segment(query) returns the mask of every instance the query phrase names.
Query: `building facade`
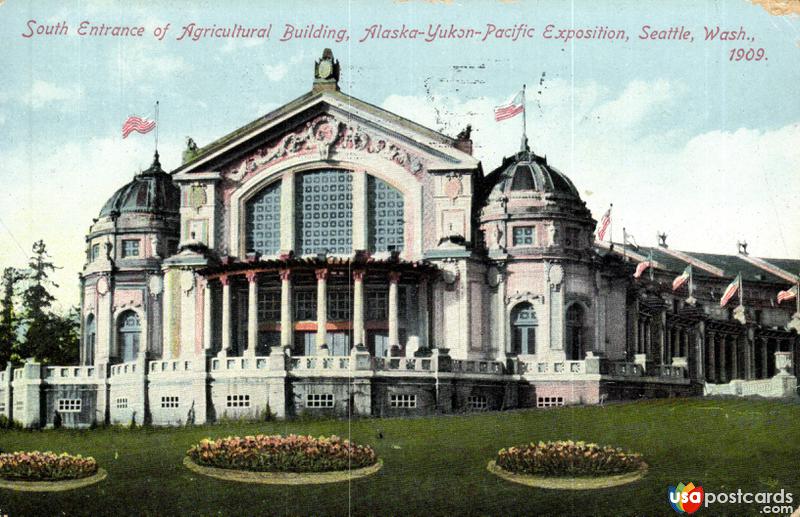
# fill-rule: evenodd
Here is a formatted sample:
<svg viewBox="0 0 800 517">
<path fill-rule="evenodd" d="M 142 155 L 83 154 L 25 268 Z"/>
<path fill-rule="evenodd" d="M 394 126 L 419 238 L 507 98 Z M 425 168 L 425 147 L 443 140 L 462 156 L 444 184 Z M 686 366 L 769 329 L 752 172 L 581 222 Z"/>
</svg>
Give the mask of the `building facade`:
<svg viewBox="0 0 800 517">
<path fill-rule="evenodd" d="M 795 394 L 799 317 L 794 301 L 776 304 L 775 294 L 796 284 L 800 261 L 752 258 L 743 246 L 734 256 L 681 252 L 668 247 L 641 248 L 595 241 L 596 222 L 569 178 L 524 145 L 496 170 L 485 174 L 472 152 L 469 128 L 453 139 L 340 92 L 338 64 L 328 49 L 315 65 L 312 91 L 201 149 L 189 141 L 182 165 L 169 174 L 162 170 L 157 152 L 152 166 L 115 193 L 102 209 L 87 234 L 87 261 L 81 277 L 82 344 L 80 366 L 43 366 L 34 362 L 0 373 L 0 412 L 29 426 L 48 425 L 58 411 L 65 425 L 84 426 L 96 422 L 174 425 L 240 418 L 289 417 L 306 413 L 369 416 L 406 415 L 597 403 L 613 399 L 711 394 L 783 396 Z M 722 290 L 740 273 L 742 298 L 720 308 Z M 691 264 L 693 273 L 690 284 L 673 291 L 671 281 Z M 635 266 L 648 260 L 653 267 L 634 279 Z"/>
</svg>

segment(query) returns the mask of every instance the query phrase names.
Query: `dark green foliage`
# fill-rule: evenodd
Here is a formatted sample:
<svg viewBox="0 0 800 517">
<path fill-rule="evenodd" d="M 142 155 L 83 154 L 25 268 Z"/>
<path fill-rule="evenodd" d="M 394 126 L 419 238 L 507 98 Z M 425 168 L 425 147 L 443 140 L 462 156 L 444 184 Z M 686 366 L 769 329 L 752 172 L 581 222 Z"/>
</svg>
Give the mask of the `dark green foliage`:
<svg viewBox="0 0 800 517">
<path fill-rule="evenodd" d="M 2 299 L 0 299 L 0 369 L 5 369 L 7 364 L 18 351 L 19 342 L 17 333 L 20 317 L 16 312 L 14 303 L 15 299 L 17 285 L 24 277 L 23 273 L 15 268 L 9 267 L 4 269 L 2 279 Z"/>
</svg>

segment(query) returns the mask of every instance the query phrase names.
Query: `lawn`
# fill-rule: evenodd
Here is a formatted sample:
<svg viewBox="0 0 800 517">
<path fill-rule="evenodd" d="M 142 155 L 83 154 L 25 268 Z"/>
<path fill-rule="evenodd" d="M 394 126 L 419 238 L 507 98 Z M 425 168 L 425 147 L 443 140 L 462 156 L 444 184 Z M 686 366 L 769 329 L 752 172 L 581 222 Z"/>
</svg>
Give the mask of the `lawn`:
<svg viewBox="0 0 800 517">
<path fill-rule="evenodd" d="M 241 423 L 173 429 L 105 429 L 90 431 L 0 431 L 0 449 L 7 451 L 27 449 L 62 451 L 94 456 L 109 475 L 105 481 L 90 487 L 64 493 L 30 494 L 0 490 L 0 515 L 238 515 L 425 515 L 675 515 L 667 501 L 667 487 L 682 481 L 702 485 L 706 492 L 787 490 L 800 498 L 800 404 L 753 400 L 667 399 L 593 407 L 575 407 L 411 419 L 379 419 Z M 204 437 L 289 432 L 350 436 L 354 441 L 374 446 L 385 465 L 377 475 L 347 483 L 301 487 L 242 484 L 197 476 L 181 464 L 186 449 Z M 587 440 L 641 452 L 652 467 L 645 478 L 631 485 L 596 491 L 570 492 L 541 490 L 508 483 L 486 472 L 486 464 L 501 447 L 530 441 L 556 439 Z M 697 515 L 759 515 L 759 505 L 719 505 L 712 511 L 702 508 Z"/>
</svg>

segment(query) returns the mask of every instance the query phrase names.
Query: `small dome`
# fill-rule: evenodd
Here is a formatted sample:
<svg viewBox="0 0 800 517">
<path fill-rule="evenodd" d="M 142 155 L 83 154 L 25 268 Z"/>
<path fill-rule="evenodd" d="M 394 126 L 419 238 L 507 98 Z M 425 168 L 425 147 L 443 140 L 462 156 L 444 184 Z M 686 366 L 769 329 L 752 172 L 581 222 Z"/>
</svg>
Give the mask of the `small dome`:
<svg viewBox="0 0 800 517">
<path fill-rule="evenodd" d="M 510 193 L 530 191 L 546 193 L 555 193 L 567 195 L 580 199 L 578 192 L 572 182 L 562 173 L 553 167 L 547 164 L 546 158 L 541 157 L 528 150 L 524 150 L 509 158 L 505 158 L 501 166 L 486 177 L 486 186 L 491 189 L 489 197 L 493 198 L 505 196 Z"/>
<path fill-rule="evenodd" d="M 126 213 L 161 213 L 165 212 L 178 214 L 180 195 L 178 187 L 173 183 L 171 177 L 161 167 L 158 152 L 156 152 L 152 165 L 146 170 L 135 176 L 132 181 L 115 192 L 102 208 L 99 215 L 103 217 L 109 216 L 115 212 L 119 214 Z"/>
</svg>

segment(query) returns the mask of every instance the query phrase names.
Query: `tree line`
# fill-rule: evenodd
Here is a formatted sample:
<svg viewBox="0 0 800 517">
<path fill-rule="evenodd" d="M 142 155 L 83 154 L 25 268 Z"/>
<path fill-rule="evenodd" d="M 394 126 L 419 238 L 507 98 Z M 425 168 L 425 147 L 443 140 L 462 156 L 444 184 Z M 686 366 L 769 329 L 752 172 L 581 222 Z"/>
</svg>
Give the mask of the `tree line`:
<svg viewBox="0 0 800 517">
<path fill-rule="evenodd" d="M 8 362 L 16 366 L 28 359 L 34 359 L 44 364 L 57 364 L 62 365 L 77 364 L 79 360 L 80 326 L 79 308 L 73 306 L 63 314 L 56 313 L 52 306 L 55 298 L 50 291 L 59 286 L 49 277 L 57 268 L 49 256 L 44 242 L 40 240 L 33 244 L 27 269 L 8 267 L 4 268 L 1 281 L 2 295 L 0 302 L 0 369 L 5 369 Z"/>
</svg>

